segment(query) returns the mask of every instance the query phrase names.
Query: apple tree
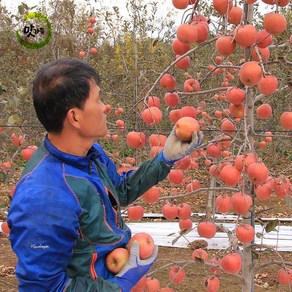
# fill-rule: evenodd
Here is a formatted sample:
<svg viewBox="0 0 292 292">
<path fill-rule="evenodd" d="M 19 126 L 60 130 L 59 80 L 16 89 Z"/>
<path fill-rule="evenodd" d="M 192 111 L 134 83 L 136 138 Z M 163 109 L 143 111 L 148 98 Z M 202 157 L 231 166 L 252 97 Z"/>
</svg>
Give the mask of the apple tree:
<svg viewBox="0 0 292 292">
<path fill-rule="evenodd" d="M 165 137 L 161 132 L 160 125 L 179 125 L 181 118 L 188 117 L 198 120 L 205 137 L 204 145 L 183 161 L 179 162 L 169 175 L 169 181 L 174 184 L 188 183 L 185 194 L 177 196 L 167 196 L 170 202 L 163 206 L 162 213 L 169 221 L 179 217 L 179 225 L 183 233 L 195 229 L 202 238 L 213 238 L 219 226 L 215 221 L 214 210 L 224 213 L 231 211 L 239 216 L 234 229 L 220 226 L 229 237 L 230 247 L 217 264 L 226 274 L 234 274 L 241 278 L 242 291 L 253 291 L 254 285 L 255 262 L 260 245 L 254 243 L 257 206 L 270 199 L 283 200 L 291 207 L 291 185 L 289 175 L 291 164 L 289 156 L 289 146 L 291 142 L 291 67 L 291 33 L 289 9 L 289 1 L 263 1 L 269 8 L 260 8 L 261 3 L 249 1 L 237 5 L 231 1 L 214 0 L 209 7 L 200 1 L 172 0 L 175 9 L 187 9 L 182 22 L 177 28 L 175 38 L 172 43 L 173 59 L 163 70 L 144 96 L 135 106 L 141 112 L 140 117 L 148 126 L 156 129 L 155 143 L 149 138 L 151 148 L 150 157 L 162 149 Z M 190 207 L 186 202 L 176 206 L 171 201 L 178 197 L 188 197 L 203 191 L 209 191 L 205 220 L 193 226 Z M 274 139 L 278 148 L 281 142 L 289 170 L 283 175 L 277 174 L 273 168 L 273 160 L 267 158 L 269 145 Z M 279 265 L 278 279 L 281 285 L 291 285 L 291 263 L 286 262 L 279 256 L 279 261 L 266 263 L 262 266 L 274 264 Z M 197 168 L 201 162 L 209 169 L 209 186 L 201 187 L 199 182 L 189 176 L 184 178 L 192 168 Z M 127 142 L 129 147 L 137 149 L 145 146 L 146 135 L 138 130 L 128 133 Z M 184 278 L 183 268 L 177 266 L 170 269 L 170 281 L 177 284 Z M 218 278 L 212 274 L 207 276 L 205 284 L 208 291 L 218 291 L 220 283 Z M 166 198 L 157 196 L 154 188 L 141 197 L 144 201 L 152 204 Z M 143 213 L 136 205 L 137 211 L 129 208 L 129 217 L 136 221 Z M 275 228 L 279 221 L 262 223 L 264 232 L 269 232 Z M 164 105 L 155 94 L 159 86 L 165 90 Z M 274 246 L 264 246 L 269 249 L 276 250 Z M 164 118 L 169 118 L 170 123 L 164 123 Z M 204 53 L 210 57 L 203 59 Z M 209 11 L 208 16 L 203 11 Z"/>
</svg>

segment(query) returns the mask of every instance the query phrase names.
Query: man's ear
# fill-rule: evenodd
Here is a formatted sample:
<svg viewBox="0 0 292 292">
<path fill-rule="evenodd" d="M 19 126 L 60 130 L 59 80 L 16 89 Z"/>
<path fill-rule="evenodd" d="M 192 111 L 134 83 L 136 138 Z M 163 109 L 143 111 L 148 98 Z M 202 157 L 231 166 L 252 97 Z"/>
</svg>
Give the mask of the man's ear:
<svg viewBox="0 0 292 292">
<path fill-rule="evenodd" d="M 66 115 L 66 118 L 69 124 L 75 128 L 80 128 L 80 117 L 81 119 L 80 110 L 77 108 L 72 108 L 69 110 L 68 111 Z"/>
</svg>

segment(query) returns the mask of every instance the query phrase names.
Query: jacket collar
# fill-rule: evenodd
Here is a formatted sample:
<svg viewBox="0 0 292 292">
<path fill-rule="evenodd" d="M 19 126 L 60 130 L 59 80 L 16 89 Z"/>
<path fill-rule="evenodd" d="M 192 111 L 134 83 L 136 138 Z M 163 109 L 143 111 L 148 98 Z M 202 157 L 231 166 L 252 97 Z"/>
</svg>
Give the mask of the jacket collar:
<svg viewBox="0 0 292 292">
<path fill-rule="evenodd" d="M 99 156 L 100 156 L 100 152 L 94 147 L 94 145 L 90 148 L 86 156 L 79 156 L 70 154 L 62 151 L 56 148 L 49 140 L 47 136 L 46 135 L 44 142 L 44 147 L 54 156 L 58 159 L 64 162 L 64 163 L 72 165 L 77 166 L 79 165 L 80 167 L 85 166 L 89 167 L 88 166 L 90 162 L 91 161 L 95 159 Z"/>
</svg>

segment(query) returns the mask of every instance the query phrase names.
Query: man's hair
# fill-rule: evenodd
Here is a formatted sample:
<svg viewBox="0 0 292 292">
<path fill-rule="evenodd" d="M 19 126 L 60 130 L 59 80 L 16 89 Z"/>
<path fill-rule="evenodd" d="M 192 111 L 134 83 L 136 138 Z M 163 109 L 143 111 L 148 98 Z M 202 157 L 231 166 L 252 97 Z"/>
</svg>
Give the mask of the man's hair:
<svg viewBox="0 0 292 292">
<path fill-rule="evenodd" d="M 76 107 L 83 110 L 85 102 L 89 96 L 90 86 L 90 81 L 94 80 L 98 86 L 100 82 L 99 74 L 89 65 L 77 59 L 71 58 L 64 58 L 49 63 L 40 68 L 33 82 L 33 103 L 37 116 L 39 120 L 48 132 L 53 132 L 58 133 L 62 131 L 63 127 L 63 122 L 69 109 Z"/>
</svg>

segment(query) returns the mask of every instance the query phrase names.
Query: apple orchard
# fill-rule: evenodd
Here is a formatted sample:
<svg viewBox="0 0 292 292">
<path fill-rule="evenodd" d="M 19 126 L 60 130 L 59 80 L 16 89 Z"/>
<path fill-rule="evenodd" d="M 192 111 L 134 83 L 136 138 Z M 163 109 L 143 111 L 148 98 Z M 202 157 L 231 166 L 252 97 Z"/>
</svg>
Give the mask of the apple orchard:
<svg viewBox="0 0 292 292">
<path fill-rule="evenodd" d="M 91 64 L 101 73 L 109 124 L 109 133 L 100 142 L 118 166 L 120 172 L 137 167 L 141 161 L 154 156 L 161 150 L 172 127 L 176 124 L 176 135 L 183 141 L 189 141 L 193 132 L 201 130 L 204 134 L 203 144 L 187 157 L 175 163 L 167 178 L 168 189 L 164 189 L 165 182 L 153 187 L 123 212 L 130 222 L 144 220 L 145 208 L 156 210 L 163 215 L 163 221 L 179 222 L 180 236 L 196 231 L 203 240 L 213 238 L 217 232 L 226 232 L 230 245 L 218 258 L 210 257 L 208 247 L 194 249 L 187 261 L 172 261 L 168 264 L 155 265 L 151 270 L 149 277 L 145 277 L 130 291 L 180 291 L 180 285 L 189 277 L 186 267 L 204 265 L 205 270 L 204 281 L 196 283 L 195 291 L 230 291 L 220 287 L 220 279 L 225 276 L 238 278 L 243 292 L 254 291 L 255 273 L 270 265 L 276 266 L 275 273 L 280 288 L 292 290 L 292 263 L 281 256 L 275 246 L 258 246 L 253 239 L 264 235 L 255 233 L 255 225 L 261 215 L 257 213 L 258 207 L 272 200 L 291 211 L 292 189 L 291 181 L 292 97 L 292 69 L 291 1 L 287 0 L 214 0 L 207 3 L 201 0 L 172 0 L 171 13 L 183 12 L 181 23 L 177 26 L 169 20 L 157 20 L 157 7 L 153 4 L 152 9 L 130 0 L 128 11 L 131 18 L 128 22 L 121 17 L 117 7 L 111 15 L 91 5 L 81 9 L 80 23 L 67 23 L 55 32 L 52 43 L 42 49 L 43 57 L 32 51 L 22 49 L 7 56 L 7 62 L 18 56 L 20 76 L 25 76 L 26 65 L 32 77 L 40 62 L 64 56 L 78 57 Z M 1 116 L 0 136 L 6 147 L 2 152 L 0 174 L 1 181 L 10 186 L 12 197 L 15 181 L 15 170 L 21 169 L 37 148 L 41 134 L 29 126 L 33 121 L 27 112 L 19 110 L 21 104 L 27 109 L 29 92 L 25 86 L 26 82 L 18 79 L 14 83 L 3 78 L 1 82 L 1 97 L 5 101 L 8 117 Z M 107 267 L 116 274 L 129 258 L 129 251 L 125 248 L 112 251 L 107 258 Z M 199 220 L 194 220 L 192 207 L 187 201 L 203 192 L 206 196 L 205 216 Z M 151 255 L 155 243 L 150 235 L 141 230 L 137 238 L 141 245 L 141 257 L 146 258 Z M 76 8 L 70 1 L 57 1 L 49 16 L 53 22 L 68 16 L 58 14 L 57 10 L 62 7 L 74 15 Z M 215 221 L 215 213 L 232 214 L 237 216 L 235 227 L 231 229 Z M 256 267 L 257 255 L 266 249 L 276 254 L 276 259 Z M 274 220 L 267 223 L 260 222 L 266 233 L 276 229 L 279 222 Z M 162 269 L 166 271 L 168 280 L 162 282 L 155 274 Z M 160 29 L 160 35 L 152 36 L 149 31 L 155 20 L 159 23 L 152 30 Z M 9 235 L 9 229 L 3 216 L 2 232 Z M 205 178 L 202 182 L 196 175 L 204 172 Z M 116 27 L 117 23 L 121 24 L 121 32 Z M 7 37 L 7 53 L 10 44 Z M 101 25 L 109 29 L 102 30 Z"/>
</svg>

